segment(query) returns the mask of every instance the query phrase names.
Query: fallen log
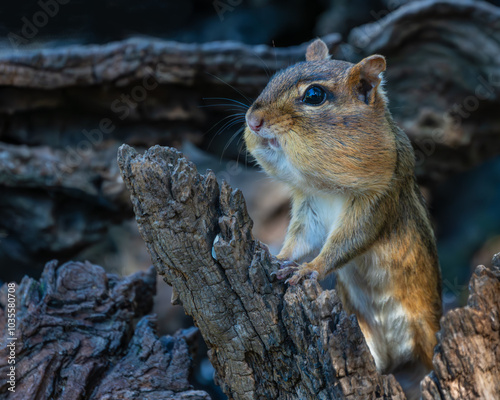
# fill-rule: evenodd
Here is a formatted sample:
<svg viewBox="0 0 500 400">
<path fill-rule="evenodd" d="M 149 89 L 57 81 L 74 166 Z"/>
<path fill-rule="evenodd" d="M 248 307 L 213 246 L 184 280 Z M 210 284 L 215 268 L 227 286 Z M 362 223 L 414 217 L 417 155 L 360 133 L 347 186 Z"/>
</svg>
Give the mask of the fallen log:
<svg viewBox="0 0 500 400">
<path fill-rule="evenodd" d="M 158 270 L 176 290 L 175 302 L 183 304 L 186 311 L 194 317 L 209 347 L 209 356 L 216 369 L 218 382 L 230 398 L 237 399 L 406 399 L 395 377 L 378 374 L 355 317 L 345 313 L 334 290 L 324 291 L 314 280 L 289 288 L 274 279 L 271 273 L 277 269 L 278 263 L 265 246 L 251 237 L 252 222 L 247 213 L 241 193 L 224 184 L 220 190 L 212 172 L 202 176 L 175 150 L 156 146 L 141 156 L 128 146 L 122 146 L 118 161 L 130 192 L 140 229 Z M 0 289 L 0 375 L 6 376 L 15 365 L 15 391 L 10 391 L 9 379 L 0 382 L 0 399 L 172 399 L 209 400 L 207 393 L 192 389 L 187 380 L 190 362 L 187 340 L 192 332 L 182 332 L 172 337 L 157 338 L 154 317 L 146 315 L 151 310 L 156 280 L 152 270 L 121 279 L 90 263 L 70 262 L 60 266 L 55 262 L 49 262 L 39 281 L 27 277 L 17 286 L 5 283 Z M 442 320 L 433 362 L 435 370 L 422 381 L 423 400 L 491 399 L 500 397 L 500 325 L 500 254 L 496 254 L 492 268 L 478 266 L 470 282 L 470 294 L 467 306 L 448 312 Z M 15 294 L 16 314 L 15 340 L 9 337 L 8 315 L 12 298 L 8 293 Z"/>
<path fill-rule="evenodd" d="M 323 290 L 316 281 L 307 280 L 300 285 L 291 287 L 275 280 L 272 274 L 280 264 L 269 252 L 266 246 L 252 237 L 252 225 L 241 192 L 224 183 L 220 189 L 212 171 L 202 175 L 175 149 L 156 146 L 140 155 L 128 145 L 119 148 L 118 161 L 124 181 L 130 193 L 139 228 L 158 273 L 174 288 L 173 302 L 183 304 L 186 313 L 193 317 L 209 348 L 209 357 L 216 370 L 216 381 L 231 399 L 401 399 L 406 398 L 394 376 L 379 375 L 355 317 L 346 314 L 334 290 Z M 495 398 L 500 396 L 498 344 L 499 340 L 500 256 L 496 257 L 493 269 L 479 266 L 471 282 L 471 294 L 467 308 L 449 312 L 444 318 L 433 362 L 436 370 L 423 380 L 424 399 Z"/>
<path fill-rule="evenodd" d="M 118 161 L 125 182 L 130 193 L 140 231 L 158 271 L 177 293 L 177 301 L 182 303 L 186 312 L 193 317 L 209 348 L 209 357 L 217 372 L 217 381 L 230 399 L 332 399 L 405 398 L 401 388 L 392 375 L 386 376 L 377 373 L 375 365 L 355 317 L 344 312 L 335 291 L 322 291 L 318 283 L 311 280 L 290 289 L 270 276 L 279 266 L 265 245 L 252 238 L 252 222 L 247 213 L 244 200 L 239 190 L 233 190 L 225 183 L 220 190 L 213 172 L 203 176 L 174 149 L 155 146 L 141 156 L 125 144 L 119 151 Z"/>
<path fill-rule="evenodd" d="M 12 400 L 32 400 L 66 399 L 104 400 L 135 399 L 209 400 L 209 395 L 202 391 L 193 390 L 188 381 L 189 370 L 191 363 L 189 349 L 182 333 L 172 337 L 158 338 L 155 331 L 156 327 L 155 317 L 146 314 L 151 311 L 155 289 L 155 273 L 152 268 L 147 272 L 140 272 L 123 279 L 108 274 L 100 267 L 89 263 L 69 262 L 61 266 L 55 260 L 47 264 L 39 281 L 25 277 L 19 285 L 4 284 L 0 290 L 0 331 L 2 343 L 0 347 L 0 398 Z M 9 335 L 6 310 L 8 304 L 12 304 L 12 294 L 15 300 L 15 335 Z M 13 386 L 7 378 L 13 366 L 15 375 Z M 134 318 L 140 321 L 135 325 Z"/>
<path fill-rule="evenodd" d="M 121 87 L 152 77 L 160 84 L 179 84 L 187 86 L 201 85 L 210 83 L 222 86 L 224 81 L 230 84 L 248 88 L 265 86 L 269 74 L 283 68 L 303 58 L 308 43 L 285 48 L 276 48 L 264 45 L 253 46 L 237 42 L 216 42 L 200 44 L 184 43 L 146 38 L 133 38 L 102 45 L 70 46 L 52 49 L 27 50 L 20 52 L 0 53 L 0 87 L 4 85 L 37 89 L 54 89 L 75 86 L 86 86 L 112 84 Z M 335 33 L 324 36 L 324 41 L 334 50 L 342 38 Z"/>
<path fill-rule="evenodd" d="M 122 143 L 146 148 L 156 144 L 180 147 L 183 141 L 190 141 L 217 154 L 242 159 L 236 140 L 227 143 L 241 126 L 229 124 L 217 134 L 231 112 L 245 110 L 226 105 L 214 107 L 224 98 L 248 103 L 259 94 L 274 72 L 304 58 L 306 43 L 285 48 L 229 42 L 189 44 L 150 38 L 132 38 L 100 45 L 65 45 L 15 51 L 6 49 L 0 55 L 0 98 L 9 99 L 0 103 L 0 152 L 12 154 L 0 159 L 0 178 L 5 170 L 8 174 L 0 183 L 0 209 L 12 210 L 0 215 L 0 234 L 7 236 L 0 243 L 0 261 L 12 271 L 21 269 L 31 275 L 38 274 L 46 260 L 53 258 L 72 259 L 81 251 L 109 238 L 109 229 L 129 217 L 131 210 L 122 208 L 123 183 L 117 177 L 114 150 Z M 382 53 L 388 62 L 386 77 L 391 110 L 397 122 L 412 139 L 417 158 L 417 178 L 430 190 L 430 200 L 447 177 L 475 166 L 500 152 L 500 125 L 496 113 L 500 103 L 500 61 L 500 8 L 481 1 L 428 0 L 408 3 L 389 13 L 396 3 L 385 1 L 386 9 L 371 12 L 376 22 L 353 29 L 346 44 L 334 33 L 324 36 L 334 57 L 355 62 L 369 54 Z M 26 168 L 11 169 L 12 161 L 26 164 Z M 24 227 L 28 218 L 33 229 L 28 232 Z M 12 221 L 11 215 L 27 216 L 20 220 Z M 7 278 L 18 278 L 13 272 Z"/>
</svg>

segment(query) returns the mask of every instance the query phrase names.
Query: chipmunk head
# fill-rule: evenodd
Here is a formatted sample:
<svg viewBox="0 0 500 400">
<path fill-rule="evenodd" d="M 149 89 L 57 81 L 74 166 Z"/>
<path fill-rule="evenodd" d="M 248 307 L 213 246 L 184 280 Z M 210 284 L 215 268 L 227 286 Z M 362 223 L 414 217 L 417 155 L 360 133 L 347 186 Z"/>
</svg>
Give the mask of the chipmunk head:
<svg viewBox="0 0 500 400">
<path fill-rule="evenodd" d="M 394 171 L 396 160 L 395 136 L 389 125 L 385 96 L 380 86 L 382 73 L 386 68 L 385 57 L 378 55 L 373 55 L 356 64 L 329 59 L 327 45 L 319 39 L 308 46 L 305 62 L 298 63 L 276 74 L 246 113 L 245 141 L 248 149 L 267 173 L 299 189 L 324 190 L 347 190 L 362 193 L 383 191 L 388 184 Z"/>
</svg>

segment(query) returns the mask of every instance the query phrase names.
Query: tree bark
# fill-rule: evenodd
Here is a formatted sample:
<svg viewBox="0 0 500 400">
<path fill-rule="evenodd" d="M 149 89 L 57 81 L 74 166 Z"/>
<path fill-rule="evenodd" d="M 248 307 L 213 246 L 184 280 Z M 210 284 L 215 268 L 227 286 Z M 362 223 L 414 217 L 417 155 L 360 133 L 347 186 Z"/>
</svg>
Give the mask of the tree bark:
<svg viewBox="0 0 500 400">
<path fill-rule="evenodd" d="M 231 399 L 406 399 L 395 377 L 378 374 L 355 317 L 345 313 L 334 290 L 324 291 L 314 280 L 289 288 L 272 277 L 280 263 L 251 234 L 252 225 L 241 193 L 224 184 L 220 190 L 212 172 L 202 175 L 174 149 L 156 146 L 141 156 L 125 144 L 119 151 L 119 163 L 124 180 L 130 192 L 139 227 L 157 269 L 176 290 L 176 299 L 195 320 L 209 347 L 209 356 L 216 370 L 218 382 Z M 190 362 L 187 341 L 194 333 L 186 332 L 160 339 L 156 336 L 154 317 L 144 315 L 151 310 L 155 281 L 153 270 L 121 279 L 90 263 L 71 262 L 61 266 L 52 261 L 46 267 L 39 282 L 26 277 L 16 289 L 15 392 L 8 391 L 9 383 L 4 379 L 0 384 L 0 397 L 11 399 L 149 399 L 209 400 L 205 392 L 193 390 L 187 380 Z M 470 296 L 466 307 L 448 312 L 442 320 L 433 362 L 435 370 L 422 381 L 423 400 L 500 399 L 500 253 L 494 257 L 492 268 L 478 266 L 470 282 Z M 7 376 L 12 341 L 8 334 L 8 287 L 5 283 L 0 290 L 0 375 Z M 141 321 L 134 327 L 134 318 Z"/>
<path fill-rule="evenodd" d="M 222 42 L 199 44 L 191 44 L 142 38 L 134 38 L 102 45 L 72 46 L 52 49 L 0 54 L 0 85 L 41 89 L 54 89 L 75 86 L 87 86 L 109 84 L 125 86 L 151 76 L 160 84 L 179 84 L 190 86 L 212 83 L 220 85 L 224 82 L 242 87 L 262 87 L 268 82 L 268 74 L 288 66 L 304 57 L 308 43 L 285 48 L 275 48 L 264 45 L 254 46 L 236 42 Z M 338 33 L 328 34 L 324 39 L 333 51 L 342 39 Z"/>
<path fill-rule="evenodd" d="M 202 175 L 174 149 L 155 146 L 142 155 L 126 145 L 119 148 L 118 161 L 126 186 L 129 190 L 140 231 L 158 271 L 177 293 L 173 301 L 183 304 L 185 311 L 193 317 L 209 348 L 209 357 L 216 370 L 217 382 L 231 399 L 406 399 L 395 377 L 378 374 L 355 316 L 346 314 L 334 290 L 322 290 L 316 281 L 306 280 L 301 285 L 290 287 L 274 279 L 272 272 L 277 270 L 279 263 L 269 252 L 266 246 L 252 237 L 252 224 L 241 193 L 224 183 L 220 189 L 212 172 Z M 500 338 L 499 334 L 500 300 L 500 252 L 494 259 L 492 269 L 480 265 L 471 279 L 468 306 L 451 311 L 443 317 L 433 360 L 435 370 L 422 381 L 423 399 L 487 399 L 500 398 Z"/>
<path fill-rule="evenodd" d="M 469 296 L 467 306 L 459 309 L 449 311 L 442 319 L 438 345 L 433 359 L 434 371 L 425 378 L 422 383 L 423 400 L 500 399 L 500 393 L 500 252 L 494 257 L 492 270 L 481 265 L 477 267 L 471 279 L 469 286 Z"/>
<path fill-rule="evenodd" d="M 209 348 L 209 357 L 217 372 L 217 381 L 231 399 L 369 399 L 376 398 L 405 399 L 404 393 L 393 376 L 379 375 L 355 317 L 344 312 L 335 291 L 323 291 L 317 282 L 306 280 L 302 286 L 290 287 L 273 279 L 272 272 L 277 270 L 278 263 L 265 246 L 251 237 L 252 221 L 247 213 L 245 203 L 240 191 L 231 189 L 226 183 L 220 189 L 213 173 L 202 175 L 174 149 L 155 146 L 142 156 L 125 144 L 119 150 L 118 162 L 125 182 L 130 192 L 140 231 L 158 271 L 175 290 L 187 313 L 193 317 Z"/>
<path fill-rule="evenodd" d="M 58 47 L 2 52 L 0 56 L 0 98 L 9 99 L 0 103 L 0 154 L 0 178 L 0 231 L 10 232 L 7 240 L 0 241 L 0 261 L 13 271 L 15 267 L 35 276 L 43 266 L 39 259 L 75 257 L 81 250 L 106 240 L 108 229 L 130 216 L 130 209 L 123 210 L 123 183 L 116 177 L 115 150 L 122 143 L 146 148 L 156 144 L 178 147 L 187 140 L 216 153 L 238 158 L 237 138 L 226 148 L 226 144 L 241 126 L 228 124 L 218 135 L 214 126 L 223 127 L 227 117 L 236 110 L 231 106 L 214 107 L 222 98 L 250 103 L 262 90 L 274 72 L 304 59 L 307 43 L 285 48 L 229 42 L 190 44 L 147 38 L 133 38 L 101 45 L 63 45 Z M 417 155 L 417 177 L 433 194 L 444 178 L 473 167 L 500 152 L 500 123 L 496 112 L 500 105 L 500 8 L 481 1 L 427 0 L 405 4 L 393 12 L 376 10 L 370 15 L 378 21 L 351 30 L 348 43 L 342 43 L 338 33 L 324 36 L 334 58 L 356 62 L 369 54 L 380 53 L 387 57 L 388 67 L 385 74 L 391 110 L 397 122 L 411 138 Z M 14 214 L 27 216 L 21 224 L 11 221 Z M 30 231 L 20 226 L 30 219 Z M 338 12 L 329 16 L 338 20 Z M 2 215 L 1 210 L 15 210 Z"/>
<path fill-rule="evenodd" d="M 112 400 L 146 399 L 151 400 L 169 399 L 176 400 L 209 400 L 209 395 L 202 391 L 193 390 L 187 380 L 191 362 L 185 334 L 181 333 L 173 337 L 157 338 L 155 317 L 144 315 L 151 311 L 155 289 L 155 274 L 153 269 L 146 273 L 137 273 L 121 280 L 116 275 L 107 275 L 102 268 L 89 263 L 70 262 L 60 266 L 54 261 L 46 265 L 40 281 L 25 277 L 12 293 L 5 283 L 0 290 L 0 331 L 2 342 L 0 349 L 0 395 L 1 399 L 18 400 Z M 17 307 L 15 336 L 9 335 L 6 312 L 9 293 L 14 294 Z M 15 367 L 16 383 L 13 392 L 6 378 L 11 366 Z M 9 356 L 13 356 L 14 364 L 8 362 Z M 141 317 L 135 328 L 133 321 Z M 12 347 L 11 337 L 16 338 Z"/>
</svg>

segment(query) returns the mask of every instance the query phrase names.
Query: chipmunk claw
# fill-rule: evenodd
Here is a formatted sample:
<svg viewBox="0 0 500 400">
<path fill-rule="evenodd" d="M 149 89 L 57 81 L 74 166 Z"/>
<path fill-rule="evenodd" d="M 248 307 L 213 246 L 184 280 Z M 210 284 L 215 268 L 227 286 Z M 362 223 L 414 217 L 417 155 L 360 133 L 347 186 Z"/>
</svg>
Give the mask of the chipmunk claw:
<svg viewBox="0 0 500 400">
<path fill-rule="evenodd" d="M 293 274 L 296 270 L 296 268 L 294 267 L 289 267 L 285 268 L 275 272 L 275 275 L 278 280 L 281 280 Z"/>
<path fill-rule="evenodd" d="M 309 268 L 302 266 L 304 267 L 301 267 L 288 279 L 284 282 L 292 286 L 297 285 L 303 279 L 308 279 L 317 280 L 319 275 L 318 271 L 309 269 Z"/>
<path fill-rule="evenodd" d="M 280 270 L 274 271 L 270 274 L 274 276 L 279 280 L 281 280 L 289 276 L 301 268 L 298 264 L 293 261 L 287 260 L 285 260 L 280 264 L 279 269 Z"/>
<path fill-rule="evenodd" d="M 279 280 L 289 277 L 288 278 L 285 283 L 292 285 L 292 286 L 297 284 L 303 279 L 312 279 L 317 280 L 319 275 L 318 271 L 307 267 L 308 264 L 300 265 L 293 261 L 286 260 L 280 265 L 280 269 L 271 273 L 273 275 Z"/>
</svg>

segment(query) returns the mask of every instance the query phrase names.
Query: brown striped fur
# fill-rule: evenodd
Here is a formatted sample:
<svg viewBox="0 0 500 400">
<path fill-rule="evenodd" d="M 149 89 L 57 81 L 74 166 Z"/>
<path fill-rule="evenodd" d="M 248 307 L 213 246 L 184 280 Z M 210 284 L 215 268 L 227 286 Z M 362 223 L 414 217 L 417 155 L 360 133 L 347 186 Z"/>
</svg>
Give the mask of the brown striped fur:
<svg viewBox="0 0 500 400">
<path fill-rule="evenodd" d="M 291 66 L 275 75 L 247 113 L 247 117 L 262 118 L 263 124 L 258 133 L 247 126 L 245 133 L 247 148 L 269 174 L 287 183 L 292 193 L 292 217 L 283 249 L 277 258 L 299 260 L 317 248 L 320 254 L 311 261 L 285 273 L 294 273 L 289 280 L 293 285 L 305 277 L 316 276 L 321 279 L 333 271 L 337 272 L 337 289 L 347 311 L 355 314 L 380 371 L 386 373 L 408 366 L 416 371 L 423 364 L 422 372 L 432 367 L 432 358 L 441 312 L 441 282 L 434 236 L 425 205 L 414 176 L 414 155 L 408 136 L 394 124 L 387 106 L 387 100 L 380 84 L 380 73 L 385 70 L 385 58 L 376 54 L 356 64 L 329 59 L 325 43 L 317 39 L 307 50 L 307 61 Z M 302 102 L 305 91 L 312 85 L 320 86 L 327 91 L 327 99 L 322 105 L 312 106 Z"/>
</svg>

